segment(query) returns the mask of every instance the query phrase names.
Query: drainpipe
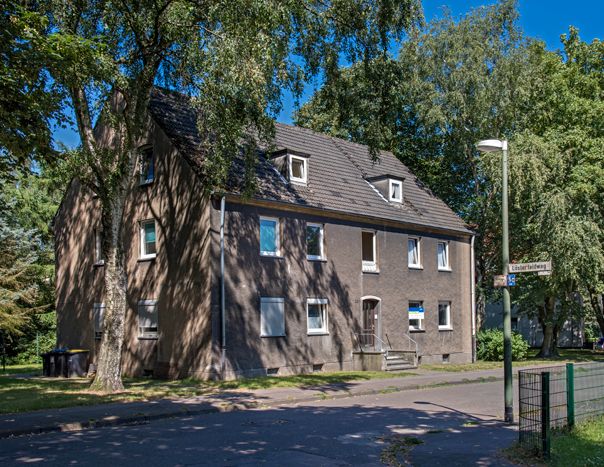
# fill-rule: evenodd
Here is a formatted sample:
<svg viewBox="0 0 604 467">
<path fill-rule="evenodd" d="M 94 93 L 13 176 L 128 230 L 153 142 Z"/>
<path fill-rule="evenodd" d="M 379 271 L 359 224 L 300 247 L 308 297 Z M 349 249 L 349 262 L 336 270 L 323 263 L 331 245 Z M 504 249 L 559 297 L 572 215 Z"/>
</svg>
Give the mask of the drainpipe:
<svg viewBox="0 0 604 467">
<path fill-rule="evenodd" d="M 471 322 L 472 344 L 472 363 L 476 362 L 476 305 L 475 282 L 475 238 L 474 234 L 471 238 L 471 262 L 470 266 L 471 286 Z"/>
<path fill-rule="evenodd" d="M 226 337 L 225 304 L 225 275 L 224 252 L 224 231 L 225 209 L 225 198 L 224 194 L 221 198 L 220 207 L 220 298 L 221 320 L 221 370 L 222 376 L 224 379 L 226 350 Z"/>
</svg>

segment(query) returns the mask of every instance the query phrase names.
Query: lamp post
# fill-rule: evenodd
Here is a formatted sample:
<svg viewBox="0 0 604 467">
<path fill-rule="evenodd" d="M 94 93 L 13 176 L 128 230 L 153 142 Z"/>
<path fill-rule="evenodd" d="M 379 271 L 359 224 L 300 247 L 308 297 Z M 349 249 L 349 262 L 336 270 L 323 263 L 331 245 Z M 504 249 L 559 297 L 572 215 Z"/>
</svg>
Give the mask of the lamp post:
<svg viewBox="0 0 604 467">
<path fill-rule="evenodd" d="M 508 147 L 507 140 L 490 139 L 481 141 L 477 143 L 477 149 L 482 152 L 503 151 L 502 164 L 502 274 L 507 276 L 509 267 L 509 244 L 508 221 Z M 514 419 L 513 412 L 513 382 L 512 375 L 511 314 L 511 303 L 509 289 L 507 285 L 503 287 L 503 320 L 504 342 L 504 378 L 505 422 L 509 423 L 513 423 Z"/>
</svg>

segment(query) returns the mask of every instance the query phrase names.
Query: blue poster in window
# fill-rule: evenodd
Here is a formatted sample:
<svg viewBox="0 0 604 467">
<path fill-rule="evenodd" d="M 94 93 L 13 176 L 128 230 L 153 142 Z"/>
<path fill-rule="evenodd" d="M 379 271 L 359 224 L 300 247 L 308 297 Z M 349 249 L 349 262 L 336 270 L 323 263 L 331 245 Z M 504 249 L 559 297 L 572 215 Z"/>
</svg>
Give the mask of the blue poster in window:
<svg viewBox="0 0 604 467">
<path fill-rule="evenodd" d="M 410 306 L 409 309 L 409 319 L 424 319 L 424 310 L 423 306 Z"/>
</svg>

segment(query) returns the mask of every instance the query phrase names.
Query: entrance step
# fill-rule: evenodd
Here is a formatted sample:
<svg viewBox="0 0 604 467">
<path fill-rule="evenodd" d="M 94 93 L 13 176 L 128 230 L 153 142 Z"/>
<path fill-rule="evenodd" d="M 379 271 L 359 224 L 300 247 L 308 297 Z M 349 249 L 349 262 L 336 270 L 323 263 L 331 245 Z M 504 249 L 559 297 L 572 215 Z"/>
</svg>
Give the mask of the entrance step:
<svg viewBox="0 0 604 467">
<path fill-rule="evenodd" d="M 417 368 L 417 357 L 415 351 L 399 350 L 388 350 L 384 353 L 383 368 L 386 371 L 397 371 Z"/>
</svg>

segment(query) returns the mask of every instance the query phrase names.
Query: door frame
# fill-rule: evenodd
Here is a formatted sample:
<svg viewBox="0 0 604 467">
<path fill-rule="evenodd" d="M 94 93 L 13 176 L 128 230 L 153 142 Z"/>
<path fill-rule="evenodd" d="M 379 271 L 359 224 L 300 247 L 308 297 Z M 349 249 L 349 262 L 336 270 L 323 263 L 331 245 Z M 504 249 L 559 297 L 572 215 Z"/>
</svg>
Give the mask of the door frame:
<svg viewBox="0 0 604 467">
<path fill-rule="evenodd" d="M 363 305 L 366 300 L 369 300 L 377 302 L 376 310 L 377 312 L 377 316 L 376 335 L 378 339 L 375 345 L 376 350 L 382 351 L 382 320 L 381 309 L 382 299 L 379 297 L 371 295 L 361 296 L 360 305 L 361 323 L 363 323 L 363 314 L 364 312 Z"/>
</svg>

